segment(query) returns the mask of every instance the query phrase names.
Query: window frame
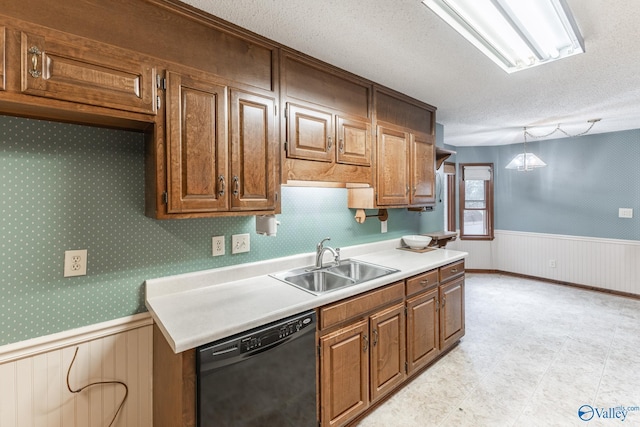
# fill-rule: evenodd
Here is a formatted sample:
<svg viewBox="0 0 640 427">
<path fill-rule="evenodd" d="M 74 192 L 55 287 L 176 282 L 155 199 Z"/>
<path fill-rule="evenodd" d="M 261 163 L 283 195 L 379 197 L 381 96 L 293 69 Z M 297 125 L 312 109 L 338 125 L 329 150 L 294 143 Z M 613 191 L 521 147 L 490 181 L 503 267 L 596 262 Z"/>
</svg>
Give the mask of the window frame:
<svg viewBox="0 0 640 427">
<path fill-rule="evenodd" d="M 494 177 L 494 163 L 460 163 L 459 166 L 459 225 L 460 229 L 459 238 L 462 240 L 493 240 L 494 238 Z M 464 168 L 471 166 L 475 167 L 480 166 L 484 166 L 490 168 L 490 179 L 485 181 L 485 199 L 486 205 L 484 209 L 474 209 L 479 210 L 486 211 L 487 223 L 487 234 L 466 234 L 464 230 L 464 215 L 466 203 L 465 190 Z"/>
</svg>

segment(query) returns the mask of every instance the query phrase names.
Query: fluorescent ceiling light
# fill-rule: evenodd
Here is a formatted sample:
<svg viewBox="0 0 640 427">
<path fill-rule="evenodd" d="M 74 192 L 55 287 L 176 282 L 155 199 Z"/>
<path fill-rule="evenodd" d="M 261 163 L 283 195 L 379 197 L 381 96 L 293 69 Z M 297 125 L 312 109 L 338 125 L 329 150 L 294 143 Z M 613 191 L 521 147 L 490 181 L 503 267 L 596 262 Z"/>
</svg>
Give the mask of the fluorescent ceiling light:
<svg viewBox="0 0 640 427">
<path fill-rule="evenodd" d="M 434 12 L 504 70 L 510 73 L 585 52 L 584 43 L 575 21 L 565 0 L 425 0 L 421 2 Z"/>
</svg>

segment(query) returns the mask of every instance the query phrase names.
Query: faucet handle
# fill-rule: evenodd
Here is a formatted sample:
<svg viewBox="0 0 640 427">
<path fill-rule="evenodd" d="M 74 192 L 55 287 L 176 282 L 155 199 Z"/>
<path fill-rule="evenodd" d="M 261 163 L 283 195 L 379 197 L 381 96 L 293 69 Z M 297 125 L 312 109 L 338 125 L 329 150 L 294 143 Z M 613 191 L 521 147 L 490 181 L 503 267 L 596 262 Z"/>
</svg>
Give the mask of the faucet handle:
<svg viewBox="0 0 640 427">
<path fill-rule="evenodd" d="M 341 260 L 341 255 L 340 248 L 336 248 L 335 250 L 336 254 L 334 258 L 334 261 L 336 265 L 339 265 Z"/>
</svg>

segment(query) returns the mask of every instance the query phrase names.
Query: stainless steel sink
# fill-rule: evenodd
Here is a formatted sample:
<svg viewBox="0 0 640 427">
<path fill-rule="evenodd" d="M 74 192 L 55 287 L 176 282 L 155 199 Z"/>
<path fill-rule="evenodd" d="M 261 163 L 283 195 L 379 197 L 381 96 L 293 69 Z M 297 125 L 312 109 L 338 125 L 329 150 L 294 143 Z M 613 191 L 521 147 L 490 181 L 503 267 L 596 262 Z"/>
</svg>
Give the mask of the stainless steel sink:
<svg viewBox="0 0 640 427">
<path fill-rule="evenodd" d="M 322 268 L 309 267 L 296 269 L 270 275 L 272 277 L 316 295 L 339 289 L 368 281 L 399 271 L 399 270 L 356 260 L 348 259 L 342 261 L 337 265 L 329 266 Z"/>
</svg>

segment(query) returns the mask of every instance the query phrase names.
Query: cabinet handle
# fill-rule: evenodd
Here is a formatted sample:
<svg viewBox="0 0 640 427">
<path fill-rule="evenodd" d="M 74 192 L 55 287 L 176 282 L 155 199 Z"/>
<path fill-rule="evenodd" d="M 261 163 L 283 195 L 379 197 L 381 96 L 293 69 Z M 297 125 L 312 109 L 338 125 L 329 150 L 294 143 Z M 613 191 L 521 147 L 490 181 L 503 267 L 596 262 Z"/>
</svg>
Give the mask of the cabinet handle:
<svg viewBox="0 0 640 427">
<path fill-rule="evenodd" d="M 333 145 L 333 139 L 332 137 L 328 137 L 328 141 L 327 150 L 328 153 L 331 149 Z"/>
<path fill-rule="evenodd" d="M 427 280 L 429 279 L 424 279 L 419 282 L 421 286 L 425 287 L 427 286 L 429 281 Z"/>
<path fill-rule="evenodd" d="M 344 142 L 343 138 L 340 138 L 339 143 L 339 151 L 342 153 L 344 153 Z"/>
<path fill-rule="evenodd" d="M 367 352 L 369 347 L 369 339 L 367 335 L 363 335 L 363 352 Z"/>
<path fill-rule="evenodd" d="M 221 175 L 218 177 L 220 185 L 219 196 L 224 196 L 225 192 L 225 179 L 223 175 Z"/>
<path fill-rule="evenodd" d="M 376 346 L 378 342 L 378 333 L 377 329 L 374 329 L 373 332 L 374 338 L 373 342 L 373 346 Z"/>
<path fill-rule="evenodd" d="M 234 185 L 233 195 L 237 198 L 239 194 L 239 177 L 234 175 L 233 179 Z"/>
<path fill-rule="evenodd" d="M 446 303 L 446 297 L 443 296 L 441 302 L 441 308 L 444 308 Z"/>
<path fill-rule="evenodd" d="M 452 268 L 451 271 L 453 273 L 457 273 L 458 271 L 458 269 L 456 268 Z"/>
<path fill-rule="evenodd" d="M 414 186 L 413 189 L 413 194 L 415 195 L 417 191 L 417 186 Z"/>
<path fill-rule="evenodd" d="M 409 194 L 410 189 L 408 185 L 406 187 L 406 195 L 410 195 Z"/>
<path fill-rule="evenodd" d="M 41 52 L 36 46 L 32 46 L 28 51 L 28 53 L 32 55 L 31 60 L 32 65 L 32 69 L 29 70 L 30 75 L 35 78 L 39 78 L 42 74 L 38 69 L 38 57 L 41 53 Z"/>
</svg>

